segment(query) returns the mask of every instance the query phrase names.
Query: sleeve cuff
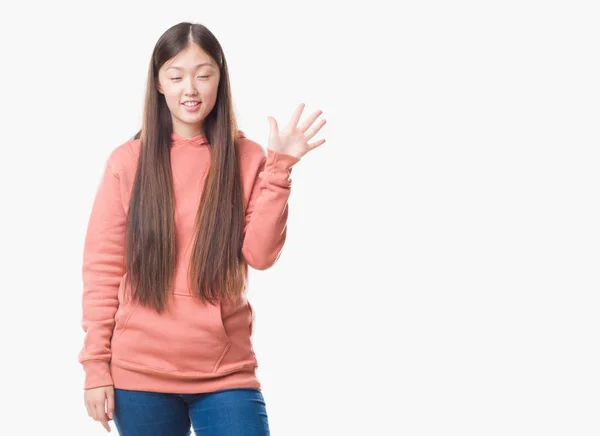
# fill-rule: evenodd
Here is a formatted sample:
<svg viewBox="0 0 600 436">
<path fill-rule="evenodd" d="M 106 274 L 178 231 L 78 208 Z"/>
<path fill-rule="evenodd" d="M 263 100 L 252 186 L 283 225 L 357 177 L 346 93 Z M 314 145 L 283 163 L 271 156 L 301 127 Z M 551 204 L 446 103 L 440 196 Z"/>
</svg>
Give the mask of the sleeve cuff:
<svg viewBox="0 0 600 436">
<path fill-rule="evenodd" d="M 90 389 L 103 386 L 114 385 L 108 362 L 97 360 L 90 360 L 83 363 L 84 371 L 85 369 L 85 376 L 84 389 Z"/>
<path fill-rule="evenodd" d="M 268 148 L 267 151 L 266 169 L 271 173 L 281 171 L 286 171 L 290 169 L 295 164 L 300 161 L 300 158 L 290 155 L 278 152 Z"/>
<path fill-rule="evenodd" d="M 268 148 L 264 171 L 262 177 L 265 183 L 269 183 L 284 188 L 290 188 L 292 183 L 291 174 L 293 165 L 294 165 L 301 159 L 294 156 L 274 151 Z"/>
</svg>

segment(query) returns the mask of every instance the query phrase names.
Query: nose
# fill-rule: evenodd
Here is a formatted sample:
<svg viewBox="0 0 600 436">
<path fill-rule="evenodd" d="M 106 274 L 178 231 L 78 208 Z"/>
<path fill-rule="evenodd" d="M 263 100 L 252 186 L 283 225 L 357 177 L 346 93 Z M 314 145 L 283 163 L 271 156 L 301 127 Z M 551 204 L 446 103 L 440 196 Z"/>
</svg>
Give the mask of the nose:
<svg viewBox="0 0 600 436">
<path fill-rule="evenodd" d="M 197 91 L 194 84 L 194 80 L 195 79 L 191 78 L 187 80 L 185 86 L 185 94 L 188 95 L 196 95 L 197 93 Z"/>
</svg>

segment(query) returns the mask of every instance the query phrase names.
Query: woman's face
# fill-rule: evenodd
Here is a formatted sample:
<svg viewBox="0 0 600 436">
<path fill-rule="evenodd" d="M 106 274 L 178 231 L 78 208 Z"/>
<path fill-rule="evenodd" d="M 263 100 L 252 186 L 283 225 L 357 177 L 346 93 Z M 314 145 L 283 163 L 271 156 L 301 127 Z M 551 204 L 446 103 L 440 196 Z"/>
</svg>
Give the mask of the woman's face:
<svg viewBox="0 0 600 436">
<path fill-rule="evenodd" d="M 204 120 L 213 109 L 216 101 L 220 74 L 219 69 L 213 59 L 197 45 L 193 44 L 165 63 L 159 70 L 157 87 L 159 92 L 164 95 L 168 107 L 171 113 L 174 132 L 183 137 L 192 137 L 204 132 Z M 187 101 L 200 103 L 191 107 L 183 104 Z"/>
</svg>

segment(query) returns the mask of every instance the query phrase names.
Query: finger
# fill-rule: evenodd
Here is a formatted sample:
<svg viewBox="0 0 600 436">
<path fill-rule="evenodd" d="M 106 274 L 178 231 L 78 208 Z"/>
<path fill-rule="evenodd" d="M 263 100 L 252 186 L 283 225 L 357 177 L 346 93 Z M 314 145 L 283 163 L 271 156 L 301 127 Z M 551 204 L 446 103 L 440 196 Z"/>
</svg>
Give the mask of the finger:
<svg viewBox="0 0 600 436">
<path fill-rule="evenodd" d="M 106 411 L 109 419 L 113 419 L 114 415 L 114 393 L 113 391 L 109 391 L 108 393 L 107 391 L 107 404 Z"/>
<path fill-rule="evenodd" d="M 325 125 L 326 121 L 326 119 L 323 119 L 319 121 L 319 123 L 307 132 L 306 131 L 305 136 L 307 140 L 311 138 Z"/>
<path fill-rule="evenodd" d="M 101 404 L 97 404 L 94 408 L 94 418 L 95 420 L 100 422 L 107 431 L 110 432 L 110 426 L 108 425 L 107 418 L 104 407 L 104 402 Z"/>
<path fill-rule="evenodd" d="M 301 126 L 299 126 L 299 130 L 303 132 L 306 132 L 307 130 L 322 113 L 322 110 L 318 110 L 315 112 L 303 122 Z"/>
<path fill-rule="evenodd" d="M 326 141 L 325 139 L 321 139 L 321 140 L 311 143 L 308 144 L 309 150 L 309 151 L 314 149 L 321 145 Z"/>
<path fill-rule="evenodd" d="M 279 130 L 277 122 L 273 117 L 269 116 L 270 117 L 267 117 L 270 124 L 271 129 L 271 133 L 276 136 L 280 135 L 279 134 Z"/>
<path fill-rule="evenodd" d="M 287 127 L 289 131 L 289 129 L 296 128 L 297 126 L 303 110 L 305 106 L 302 102 L 296 109 Z"/>
<path fill-rule="evenodd" d="M 107 416 L 106 415 L 104 402 L 101 403 L 103 404 L 96 404 L 93 410 L 94 419 L 97 421 L 107 420 Z"/>
<path fill-rule="evenodd" d="M 95 404 L 91 404 L 89 409 L 90 409 L 91 414 L 90 415 L 94 420 L 98 421 L 100 416 L 98 412 L 98 408 L 100 407 Z"/>
</svg>

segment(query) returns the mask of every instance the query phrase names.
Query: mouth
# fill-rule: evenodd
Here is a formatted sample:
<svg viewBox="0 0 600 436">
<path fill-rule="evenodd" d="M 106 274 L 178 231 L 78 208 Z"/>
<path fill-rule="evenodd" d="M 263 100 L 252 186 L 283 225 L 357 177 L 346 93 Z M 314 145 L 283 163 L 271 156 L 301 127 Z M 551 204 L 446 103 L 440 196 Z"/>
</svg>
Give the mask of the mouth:
<svg viewBox="0 0 600 436">
<path fill-rule="evenodd" d="M 180 104 L 188 111 L 193 111 L 197 110 L 200 106 L 201 102 L 199 101 L 187 101 Z"/>
</svg>

